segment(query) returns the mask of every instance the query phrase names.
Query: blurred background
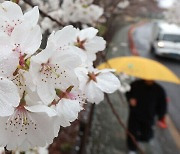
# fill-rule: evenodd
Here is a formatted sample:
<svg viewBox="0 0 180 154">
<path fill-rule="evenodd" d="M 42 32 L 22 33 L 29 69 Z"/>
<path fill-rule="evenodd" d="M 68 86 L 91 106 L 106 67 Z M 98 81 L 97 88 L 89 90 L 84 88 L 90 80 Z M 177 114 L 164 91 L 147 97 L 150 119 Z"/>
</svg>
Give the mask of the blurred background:
<svg viewBox="0 0 180 154">
<path fill-rule="evenodd" d="M 40 13 L 41 17 L 39 23 L 43 30 L 44 38 L 44 42 L 52 31 L 60 29 L 64 26 L 71 24 L 78 28 L 82 29 L 86 27 L 93 26 L 99 30 L 99 35 L 104 37 L 107 42 L 107 46 L 105 51 L 98 53 L 98 57 L 94 64 L 96 66 L 114 57 L 132 56 L 132 55 L 149 58 L 159 62 L 169 68 L 178 78 L 180 75 L 180 0 L 91 0 L 12 0 L 22 6 L 25 12 L 32 7 L 38 5 L 40 9 Z M 127 101 L 124 95 L 126 91 L 130 90 L 130 82 L 134 80 L 134 77 L 123 74 L 118 74 L 121 84 L 120 90 L 110 96 L 106 95 L 104 102 L 96 106 L 92 104 L 85 105 L 85 110 L 80 113 L 79 119 L 72 123 L 71 127 L 61 128 L 59 135 L 50 146 L 39 150 L 34 150 L 38 153 L 63 154 L 127 154 L 126 139 L 126 135 L 127 119 L 129 111 Z M 166 121 L 167 128 L 165 130 L 154 125 L 155 136 L 151 144 L 149 143 L 140 145 L 144 153 L 157 154 L 180 154 L 180 125 L 179 121 L 180 105 L 180 88 L 179 84 L 157 81 L 164 88 L 167 94 L 168 110 Z M 42 42 L 42 48 L 45 48 L 46 44 Z M 113 107 L 109 106 L 109 101 Z"/>
</svg>

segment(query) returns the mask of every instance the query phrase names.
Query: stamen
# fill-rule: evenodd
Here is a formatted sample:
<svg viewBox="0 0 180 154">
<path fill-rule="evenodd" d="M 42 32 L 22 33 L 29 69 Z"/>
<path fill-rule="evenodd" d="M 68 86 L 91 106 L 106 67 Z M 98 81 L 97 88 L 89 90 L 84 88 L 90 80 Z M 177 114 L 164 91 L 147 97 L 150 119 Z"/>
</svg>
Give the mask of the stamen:
<svg viewBox="0 0 180 154">
<path fill-rule="evenodd" d="M 18 135 L 16 136 L 25 135 L 23 134 L 27 135 L 28 133 L 28 129 L 32 129 L 30 128 L 34 127 L 34 130 L 37 130 L 37 125 L 32 119 L 30 115 L 26 109 L 25 109 L 23 105 L 19 105 L 16 109 L 13 115 L 9 117 L 6 123 L 6 125 L 5 130 L 11 132 L 11 133 L 15 133 Z"/>
</svg>

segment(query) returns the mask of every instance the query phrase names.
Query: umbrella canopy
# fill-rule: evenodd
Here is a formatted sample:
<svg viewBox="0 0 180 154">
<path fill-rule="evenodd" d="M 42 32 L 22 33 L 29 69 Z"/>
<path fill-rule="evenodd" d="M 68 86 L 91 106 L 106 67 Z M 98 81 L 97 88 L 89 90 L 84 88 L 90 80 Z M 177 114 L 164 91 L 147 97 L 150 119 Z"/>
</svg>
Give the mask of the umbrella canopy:
<svg viewBox="0 0 180 154">
<path fill-rule="evenodd" d="M 167 67 L 156 61 L 145 58 L 140 57 L 136 56 L 131 56 L 127 57 L 119 57 L 108 60 L 107 62 L 102 64 L 98 66 L 99 69 L 108 68 L 112 68 L 116 69 L 116 72 L 121 73 L 119 72 L 125 73 L 132 76 L 148 80 L 158 80 L 162 81 L 171 82 L 178 84 L 180 84 L 180 79 L 170 70 Z"/>
</svg>

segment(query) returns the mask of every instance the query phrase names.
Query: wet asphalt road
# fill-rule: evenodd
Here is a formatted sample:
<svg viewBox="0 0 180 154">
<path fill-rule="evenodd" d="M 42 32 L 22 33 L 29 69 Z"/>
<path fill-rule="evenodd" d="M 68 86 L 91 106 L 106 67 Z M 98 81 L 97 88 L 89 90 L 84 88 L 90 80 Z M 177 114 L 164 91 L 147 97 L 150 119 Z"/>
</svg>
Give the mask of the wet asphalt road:
<svg viewBox="0 0 180 154">
<path fill-rule="evenodd" d="M 134 34 L 134 38 L 136 47 L 138 50 L 141 56 L 149 58 L 156 60 L 160 62 L 166 66 L 170 69 L 179 77 L 180 77 L 180 61 L 172 59 L 169 59 L 157 57 L 150 52 L 150 39 L 153 32 L 152 29 L 152 23 L 148 23 L 136 29 L 135 33 Z M 176 127 L 179 131 L 180 133 L 180 121 L 179 123 L 180 115 L 180 85 L 172 84 L 174 83 L 169 83 L 161 82 L 162 86 L 165 87 L 169 100 L 168 113 L 169 111 L 170 116 L 174 123 Z"/>
<path fill-rule="evenodd" d="M 87 154 L 127 154 L 126 142 L 126 138 L 125 133 L 121 126 L 118 124 L 117 120 L 112 113 L 105 99 L 104 101 L 95 107 L 94 115 L 92 123 L 91 134 L 90 141 L 86 148 Z M 151 143 L 143 146 L 146 150 L 146 154 L 179 154 L 180 152 L 176 145 L 172 136 L 168 128 L 163 130 L 155 126 L 155 136 Z M 107 51 L 107 59 L 119 56 L 127 56 L 131 54 L 129 50 L 128 43 L 128 35 L 129 26 L 125 26 L 124 28 L 121 27 L 115 34 L 111 43 Z M 149 52 L 148 31 L 151 33 L 151 25 L 146 25 L 137 29 L 135 34 L 134 39 L 139 51 L 142 56 L 154 58 Z M 179 86 L 169 83 L 161 83 L 167 90 L 168 94 L 171 98 L 171 103 L 169 103 L 169 109 L 171 112 L 171 118 L 174 114 L 175 118 L 173 120 L 178 124 L 179 110 L 180 104 L 178 104 L 178 98 L 179 98 L 178 91 L 180 91 Z M 128 109 L 127 102 L 122 101 L 117 93 L 115 93 L 110 95 L 110 100 L 112 101 L 115 108 L 124 123 L 126 123 L 127 118 L 128 114 Z M 162 60 L 163 63 L 167 63 L 168 67 L 172 67 L 178 71 L 179 63 L 163 60 Z M 161 61 L 159 58 L 158 61 Z M 178 105 L 178 107 L 174 106 Z"/>
</svg>

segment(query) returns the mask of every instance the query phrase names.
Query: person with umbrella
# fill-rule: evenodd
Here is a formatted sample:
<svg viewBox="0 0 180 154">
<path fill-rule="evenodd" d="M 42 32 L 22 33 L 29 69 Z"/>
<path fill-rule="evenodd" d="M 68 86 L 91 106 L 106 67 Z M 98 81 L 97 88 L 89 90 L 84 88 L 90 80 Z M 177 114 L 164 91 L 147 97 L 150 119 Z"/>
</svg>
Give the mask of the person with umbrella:
<svg viewBox="0 0 180 154">
<path fill-rule="evenodd" d="M 166 94 L 163 88 L 153 80 L 137 80 L 131 83 L 131 90 L 125 94 L 129 103 L 129 112 L 128 125 L 128 129 L 134 136 L 137 141 L 144 142 L 148 142 L 152 139 L 153 135 L 153 127 L 155 120 L 155 116 L 157 115 L 159 121 L 158 123 L 161 128 L 165 128 L 167 127 L 165 121 L 164 121 L 167 110 Z M 134 153 L 137 149 L 132 140 L 128 135 L 127 137 L 127 145 L 130 152 L 130 153 Z"/>
<path fill-rule="evenodd" d="M 153 136 L 153 127 L 155 120 L 155 116 L 158 115 L 158 125 L 162 128 L 166 128 L 165 118 L 166 110 L 167 112 L 166 94 L 164 90 L 160 85 L 155 82 L 156 80 L 165 82 L 169 82 L 177 84 L 180 84 L 180 78 L 175 74 L 168 68 L 162 64 L 154 60 L 142 57 L 136 56 L 126 56 L 124 57 L 116 57 L 109 60 L 103 63 L 98 66 L 99 69 L 108 68 L 115 69 L 116 73 L 124 73 L 131 76 L 139 78 L 144 80 L 140 80 L 134 81 L 131 85 L 131 90 L 126 93 L 127 98 L 129 102 L 129 107 L 130 109 L 128 123 L 128 127 L 130 131 L 134 136 L 137 141 L 143 141 L 148 142 Z M 127 141 L 129 150 L 136 151 L 136 147 L 132 141 L 131 138 L 127 137 Z M 134 154 L 137 152 L 132 152 Z"/>
</svg>

